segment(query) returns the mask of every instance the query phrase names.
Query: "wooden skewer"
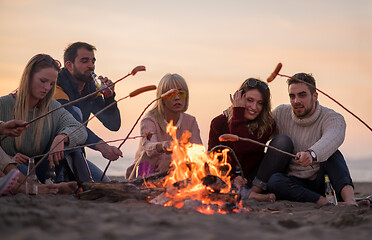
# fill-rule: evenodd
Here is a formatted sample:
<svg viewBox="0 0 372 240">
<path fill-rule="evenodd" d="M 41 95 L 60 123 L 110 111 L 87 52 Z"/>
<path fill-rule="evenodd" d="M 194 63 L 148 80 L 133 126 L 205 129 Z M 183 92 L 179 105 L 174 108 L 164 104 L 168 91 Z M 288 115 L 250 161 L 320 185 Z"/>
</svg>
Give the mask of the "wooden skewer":
<svg viewBox="0 0 372 240">
<path fill-rule="evenodd" d="M 243 138 L 233 134 L 224 134 L 219 137 L 219 141 L 238 141 L 240 140 L 247 141 L 260 145 L 264 147 L 270 148 L 277 151 L 292 157 L 296 159 L 297 157 L 296 155 L 289 153 L 275 147 L 268 145 L 262 143 L 254 140 L 252 139 L 247 138 Z"/>
<path fill-rule="evenodd" d="M 35 118 L 26 123 L 23 127 L 24 127 L 31 124 L 32 123 L 60 109 L 66 107 L 83 100 L 95 95 L 96 94 L 101 91 L 114 85 L 120 81 L 126 78 L 131 75 L 133 75 L 134 76 L 137 72 L 146 70 L 145 66 L 137 66 L 129 73 L 123 77 L 114 82 L 111 83 L 102 88 L 96 90 L 96 91 L 89 94 L 85 96 L 74 100 L 60 106 L 56 108 L 51 110 L 46 113 Z M 1 142 L 8 136 L 4 136 L 0 139 L 0 143 Z"/>
</svg>

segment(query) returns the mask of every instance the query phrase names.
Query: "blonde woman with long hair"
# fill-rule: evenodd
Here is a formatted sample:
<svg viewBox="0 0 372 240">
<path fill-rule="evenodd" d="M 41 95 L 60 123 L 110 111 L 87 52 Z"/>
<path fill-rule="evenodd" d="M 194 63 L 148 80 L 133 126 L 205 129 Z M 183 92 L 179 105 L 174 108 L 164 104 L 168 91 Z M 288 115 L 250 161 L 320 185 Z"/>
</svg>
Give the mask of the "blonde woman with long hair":
<svg viewBox="0 0 372 240">
<path fill-rule="evenodd" d="M 144 138 L 140 141 L 140 144 L 136 154 L 134 163 L 141 162 L 139 165 L 139 175 L 143 176 L 153 172 L 162 172 L 169 169 L 171 161 L 171 153 L 167 149 L 170 145 L 172 139 L 166 132 L 166 127 L 169 122 L 173 121 L 173 125 L 177 127 L 177 138 L 180 139 L 184 131 L 188 130 L 191 134 L 189 142 L 198 144 L 202 144 L 200 136 L 200 131 L 195 117 L 186 113 L 189 103 L 189 90 L 186 82 L 183 77 L 176 73 L 172 74 L 167 74 L 160 80 L 156 94 L 158 99 L 163 94 L 172 89 L 177 89 L 179 93 L 166 99 L 161 99 L 157 101 L 155 106 L 147 114 L 141 121 L 141 135 L 145 135 L 147 131 L 153 134 L 150 139 Z M 127 170 L 126 176 L 129 177 L 134 165 L 132 165 Z"/>
<path fill-rule="evenodd" d="M 8 137 L 1 142 L 1 146 L 7 155 L 9 155 L 18 164 L 27 164 L 30 157 L 36 156 L 45 153 L 51 148 L 55 151 L 62 151 L 48 156 L 49 161 L 44 161 L 36 170 L 38 178 L 43 182 L 43 178 L 47 169 L 48 165 L 58 164 L 63 159 L 64 155 L 63 150 L 65 146 L 75 146 L 83 143 L 87 137 L 86 129 L 82 128 L 77 131 L 66 138 L 66 137 L 80 126 L 80 123 L 75 120 L 72 115 L 63 108 L 62 108 L 33 123 L 18 137 Z M 58 102 L 52 99 L 59 70 L 59 65 L 51 56 L 44 54 L 37 54 L 29 60 L 25 68 L 18 88 L 15 92 L 0 98 L 0 121 L 8 121 L 13 119 L 22 120 L 27 122 L 47 112 L 60 106 Z M 36 163 L 39 160 L 35 159 Z"/>
<path fill-rule="evenodd" d="M 252 191 L 249 197 L 254 198 L 260 201 L 275 201 L 275 195 L 271 194 L 259 194 L 266 192 L 268 180 L 273 173 L 283 171 L 287 166 L 290 160 L 284 155 L 271 150 L 264 153 L 264 147 L 247 141 L 227 142 L 219 142 L 219 135 L 230 133 L 245 138 L 249 138 L 265 144 L 273 137 L 276 126 L 271 111 L 271 99 L 270 90 L 267 84 L 259 79 L 249 78 L 243 82 L 239 89 L 230 97 L 232 105 L 220 115 L 214 118 L 211 122 L 209 136 L 208 151 L 219 145 L 225 145 L 231 148 L 234 152 L 242 168 L 241 170 L 244 174 L 244 180 L 237 172 L 238 164 L 232 159 L 229 160 L 233 170 L 231 171 L 233 182 L 238 188 L 244 185 L 248 184 Z M 271 141 L 278 143 L 278 148 L 282 137 L 283 136 L 279 136 Z M 272 155 L 278 155 L 274 162 L 269 159 L 274 159 Z"/>
</svg>

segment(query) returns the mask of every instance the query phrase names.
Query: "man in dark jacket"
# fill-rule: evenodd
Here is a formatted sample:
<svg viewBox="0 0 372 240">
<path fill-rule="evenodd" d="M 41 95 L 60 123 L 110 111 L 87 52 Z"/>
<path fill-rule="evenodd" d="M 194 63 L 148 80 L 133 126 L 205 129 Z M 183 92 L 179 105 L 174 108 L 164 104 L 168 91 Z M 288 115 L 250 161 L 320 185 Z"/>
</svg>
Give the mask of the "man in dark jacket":
<svg viewBox="0 0 372 240">
<path fill-rule="evenodd" d="M 76 42 L 66 47 L 64 54 L 64 67 L 59 74 L 54 98 L 62 104 L 78 99 L 96 91 L 97 87 L 92 77 L 92 73 L 95 68 L 95 57 L 94 52 L 96 48 L 88 43 L 82 42 Z M 66 107 L 67 110 L 79 121 L 83 123 L 88 119 L 91 113 L 95 114 L 102 109 L 115 101 L 115 95 L 114 86 L 112 86 L 108 95 L 104 96 L 100 93 Z M 92 131 L 87 126 L 88 137 L 85 144 L 97 144 L 89 147 L 100 152 L 104 158 L 113 161 L 122 156 L 122 152 L 117 147 L 108 145 Z M 111 131 L 118 131 L 121 125 L 120 113 L 116 103 L 96 117 L 103 123 L 103 125 Z M 89 166 L 94 180 L 96 181 L 100 179 L 102 172 L 95 165 L 88 161 Z M 100 77 L 102 83 L 109 85 L 112 82 L 106 77 L 104 78 Z M 107 177 L 104 178 L 108 181 Z"/>
</svg>

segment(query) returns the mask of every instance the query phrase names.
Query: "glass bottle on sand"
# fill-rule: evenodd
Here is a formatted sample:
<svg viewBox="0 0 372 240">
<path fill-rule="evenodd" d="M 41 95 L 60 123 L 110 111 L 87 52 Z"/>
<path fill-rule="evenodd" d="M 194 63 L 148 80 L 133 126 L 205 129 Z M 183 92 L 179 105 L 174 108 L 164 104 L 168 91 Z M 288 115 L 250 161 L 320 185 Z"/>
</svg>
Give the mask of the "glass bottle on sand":
<svg viewBox="0 0 372 240">
<path fill-rule="evenodd" d="M 337 200 L 335 192 L 330 182 L 329 176 L 326 173 L 325 176 L 325 195 L 328 202 L 332 204 L 337 205 Z"/>
<path fill-rule="evenodd" d="M 26 182 L 25 187 L 26 185 L 26 194 L 31 195 L 37 195 L 38 193 L 37 178 L 34 167 L 35 167 L 35 163 L 33 158 L 30 158 L 29 161 L 27 175 L 29 176 Z"/>
</svg>

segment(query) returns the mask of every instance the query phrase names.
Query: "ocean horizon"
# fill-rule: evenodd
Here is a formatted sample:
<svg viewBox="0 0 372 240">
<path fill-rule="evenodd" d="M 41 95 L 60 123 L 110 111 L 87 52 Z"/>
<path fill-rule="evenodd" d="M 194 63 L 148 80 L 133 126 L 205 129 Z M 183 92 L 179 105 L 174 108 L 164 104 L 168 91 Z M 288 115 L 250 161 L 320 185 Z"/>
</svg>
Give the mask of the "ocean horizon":
<svg viewBox="0 0 372 240">
<path fill-rule="evenodd" d="M 372 182 L 372 166 L 371 162 L 372 158 L 361 158 L 359 159 L 351 159 L 347 160 L 347 164 L 349 168 L 352 178 L 354 182 Z M 128 156 L 119 159 L 116 161 L 111 162 L 109 169 L 107 171 L 107 176 L 124 176 L 126 170 L 132 163 L 134 159 L 134 156 Z M 88 153 L 88 159 L 99 167 L 103 172 L 108 162 L 106 159 L 102 159 L 102 157 L 98 155 L 96 156 L 91 156 L 90 157 Z"/>
</svg>

